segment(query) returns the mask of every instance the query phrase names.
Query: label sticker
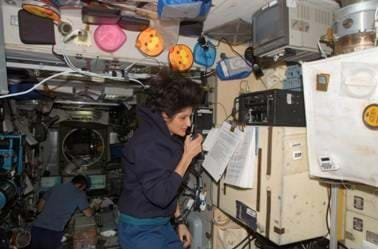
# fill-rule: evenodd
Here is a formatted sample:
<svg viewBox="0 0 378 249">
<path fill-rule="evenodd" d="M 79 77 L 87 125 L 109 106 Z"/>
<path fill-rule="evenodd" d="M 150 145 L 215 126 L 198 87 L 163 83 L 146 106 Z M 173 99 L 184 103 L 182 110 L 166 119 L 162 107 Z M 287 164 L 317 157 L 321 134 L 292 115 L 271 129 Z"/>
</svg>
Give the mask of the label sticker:
<svg viewBox="0 0 378 249">
<path fill-rule="evenodd" d="M 365 125 L 366 126 L 370 129 L 378 129 L 378 104 L 372 104 L 370 105 L 369 105 L 364 109 L 362 118 Z"/>
<path fill-rule="evenodd" d="M 302 144 L 299 142 L 295 142 L 297 143 L 292 143 L 289 145 L 293 148 L 296 147 L 300 147 Z"/>
<path fill-rule="evenodd" d="M 336 165 L 332 159 L 329 156 L 325 155 L 319 157 L 319 165 L 321 170 L 324 171 L 329 171 L 338 170 L 338 165 Z"/>
<path fill-rule="evenodd" d="M 255 218 L 256 218 L 257 215 L 255 211 L 249 208 L 246 208 L 246 214 L 247 214 L 252 217 Z"/>
<path fill-rule="evenodd" d="M 302 158 L 302 153 L 303 155 L 302 151 L 293 151 L 293 160 L 298 160 Z"/>
<path fill-rule="evenodd" d="M 364 199 L 362 197 L 358 196 L 354 196 L 354 208 L 359 210 L 363 210 L 364 208 Z"/>
<path fill-rule="evenodd" d="M 293 95 L 291 94 L 287 94 L 286 97 L 287 104 L 291 105 L 293 101 L 292 102 Z"/>
<path fill-rule="evenodd" d="M 10 25 L 13 26 L 18 26 L 19 25 L 18 20 L 18 16 L 12 15 L 10 17 Z"/>
<path fill-rule="evenodd" d="M 293 30 L 301 32 L 309 32 L 310 26 L 310 24 L 309 23 L 302 20 L 293 19 L 291 20 L 291 24 L 292 30 Z"/>
<path fill-rule="evenodd" d="M 354 230 L 362 232 L 363 230 L 363 220 L 359 218 L 354 217 L 353 220 L 353 228 Z"/>
</svg>

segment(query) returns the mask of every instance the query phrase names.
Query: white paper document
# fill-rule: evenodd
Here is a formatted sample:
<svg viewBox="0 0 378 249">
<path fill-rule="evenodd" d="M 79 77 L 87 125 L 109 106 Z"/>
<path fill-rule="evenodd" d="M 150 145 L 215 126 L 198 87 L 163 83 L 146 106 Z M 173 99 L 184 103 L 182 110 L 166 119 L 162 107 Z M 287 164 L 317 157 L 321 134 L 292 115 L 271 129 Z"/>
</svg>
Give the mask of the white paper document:
<svg viewBox="0 0 378 249">
<path fill-rule="evenodd" d="M 211 149 L 214 145 L 216 141 L 220 128 L 212 128 L 206 137 L 206 138 L 202 145 L 204 151 L 210 151 Z"/>
<path fill-rule="evenodd" d="M 217 183 L 224 172 L 226 167 L 238 145 L 242 139 L 243 133 L 237 128 L 233 130 L 235 131 L 231 131 L 231 126 L 228 122 L 224 122 L 221 127 L 215 140 L 214 144 L 207 154 L 203 163 L 203 166 L 208 173 L 213 177 Z"/>
<path fill-rule="evenodd" d="M 252 188 L 253 186 L 254 174 L 256 166 L 256 148 L 255 150 L 256 144 L 255 140 L 256 138 L 256 128 L 252 126 L 247 126 L 244 130 L 242 140 L 238 145 L 228 164 L 225 179 L 225 183 L 236 186 L 242 188 Z"/>
</svg>

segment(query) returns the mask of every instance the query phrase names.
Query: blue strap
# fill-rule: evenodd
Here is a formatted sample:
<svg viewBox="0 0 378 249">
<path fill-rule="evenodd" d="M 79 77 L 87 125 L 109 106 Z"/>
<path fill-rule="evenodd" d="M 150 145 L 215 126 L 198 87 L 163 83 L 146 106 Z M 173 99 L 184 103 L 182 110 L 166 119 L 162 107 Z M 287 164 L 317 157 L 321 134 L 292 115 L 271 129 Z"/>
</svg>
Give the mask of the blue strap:
<svg viewBox="0 0 378 249">
<path fill-rule="evenodd" d="M 122 213 L 120 215 L 120 221 L 124 223 L 135 225 L 163 225 L 167 224 L 170 220 L 170 217 L 164 217 L 146 218 L 138 218 Z"/>
</svg>

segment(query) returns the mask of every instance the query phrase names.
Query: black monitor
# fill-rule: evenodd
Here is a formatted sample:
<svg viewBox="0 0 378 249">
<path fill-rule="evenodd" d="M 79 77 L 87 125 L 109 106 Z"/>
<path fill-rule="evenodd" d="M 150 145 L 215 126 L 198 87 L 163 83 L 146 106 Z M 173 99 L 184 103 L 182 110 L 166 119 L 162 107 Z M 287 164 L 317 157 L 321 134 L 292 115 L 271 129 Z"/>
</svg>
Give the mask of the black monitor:
<svg viewBox="0 0 378 249">
<path fill-rule="evenodd" d="M 286 0 L 275 0 L 277 1 L 272 1 L 267 5 L 262 8 L 254 14 L 252 18 L 253 28 L 253 44 L 255 51 L 255 55 L 263 54 L 269 51 L 285 45 L 289 44 L 289 34 L 288 19 L 289 17 L 288 8 L 286 5 Z"/>
</svg>

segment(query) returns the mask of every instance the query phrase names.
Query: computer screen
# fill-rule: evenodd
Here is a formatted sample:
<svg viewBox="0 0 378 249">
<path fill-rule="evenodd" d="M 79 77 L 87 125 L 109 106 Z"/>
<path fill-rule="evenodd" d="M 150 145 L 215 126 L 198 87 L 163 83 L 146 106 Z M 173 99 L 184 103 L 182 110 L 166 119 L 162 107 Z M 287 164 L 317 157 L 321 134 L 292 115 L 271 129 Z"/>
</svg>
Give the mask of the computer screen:
<svg viewBox="0 0 378 249">
<path fill-rule="evenodd" d="M 40 185 L 41 191 L 47 191 L 51 189 L 53 187 L 57 185 L 62 183 L 62 177 L 60 176 L 50 176 L 46 177 L 42 177 L 41 180 Z"/>
<path fill-rule="evenodd" d="M 255 50 L 256 55 L 267 52 L 267 50 L 271 50 L 275 49 L 283 44 L 287 44 L 289 39 L 288 20 L 288 9 L 284 1 L 271 1 L 275 3 L 265 7 L 256 12 L 253 17 L 253 42 Z"/>
<path fill-rule="evenodd" d="M 106 185 L 107 183 L 105 174 L 98 174 L 96 175 L 86 175 L 90 178 L 91 184 L 91 186 L 89 190 L 88 191 L 98 190 L 102 190 L 106 189 Z M 73 176 L 67 176 L 63 178 L 63 182 L 68 182 L 72 180 Z"/>
<path fill-rule="evenodd" d="M 106 187 L 106 175 L 89 175 L 91 182 L 91 188 L 88 190 L 96 190 L 105 189 Z"/>
</svg>

